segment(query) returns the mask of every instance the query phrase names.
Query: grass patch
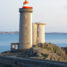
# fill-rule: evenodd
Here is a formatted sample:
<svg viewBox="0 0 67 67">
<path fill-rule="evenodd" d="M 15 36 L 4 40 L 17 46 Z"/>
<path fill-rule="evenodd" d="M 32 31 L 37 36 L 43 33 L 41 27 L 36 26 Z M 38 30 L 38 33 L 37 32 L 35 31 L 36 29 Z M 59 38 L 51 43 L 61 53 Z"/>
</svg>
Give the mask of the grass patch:
<svg viewBox="0 0 67 67">
<path fill-rule="evenodd" d="M 53 48 L 54 53 L 56 53 L 58 50 L 58 48 L 56 47 Z"/>
<path fill-rule="evenodd" d="M 51 48 L 47 46 L 45 46 L 42 48 L 49 50 L 51 50 Z"/>
</svg>

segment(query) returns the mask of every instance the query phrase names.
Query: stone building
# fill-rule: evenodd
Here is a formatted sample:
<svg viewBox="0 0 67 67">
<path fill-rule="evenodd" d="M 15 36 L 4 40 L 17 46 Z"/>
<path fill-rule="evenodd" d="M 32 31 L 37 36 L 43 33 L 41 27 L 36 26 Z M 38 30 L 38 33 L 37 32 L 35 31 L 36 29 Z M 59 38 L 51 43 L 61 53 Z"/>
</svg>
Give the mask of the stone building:
<svg viewBox="0 0 67 67">
<path fill-rule="evenodd" d="M 45 25 L 47 24 L 43 23 L 39 23 L 41 22 L 37 23 L 33 23 L 33 34 L 32 32 L 33 35 L 33 39 L 32 37 L 33 43 L 33 45 L 35 45 L 39 43 L 45 43 Z"/>
</svg>

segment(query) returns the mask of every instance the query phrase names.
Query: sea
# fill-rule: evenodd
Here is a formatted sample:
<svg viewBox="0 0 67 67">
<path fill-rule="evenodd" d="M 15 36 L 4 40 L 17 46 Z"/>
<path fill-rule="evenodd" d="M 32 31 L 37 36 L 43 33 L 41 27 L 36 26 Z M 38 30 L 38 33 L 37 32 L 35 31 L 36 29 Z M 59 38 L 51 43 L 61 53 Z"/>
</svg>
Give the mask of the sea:
<svg viewBox="0 0 67 67">
<path fill-rule="evenodd" d="M 18 33 L 16 34 L 0 34 L 0 53 L 5 51 L 9 51 L 11 46 L 11 43 L 18 43 L 19 41 L 19 34 Z M 47 43 L 51 43 L 55 44 L 60 47 L 67 47 L 67 34 L 63 33 L 46 33 L 46 41 Z"/>
</svg>

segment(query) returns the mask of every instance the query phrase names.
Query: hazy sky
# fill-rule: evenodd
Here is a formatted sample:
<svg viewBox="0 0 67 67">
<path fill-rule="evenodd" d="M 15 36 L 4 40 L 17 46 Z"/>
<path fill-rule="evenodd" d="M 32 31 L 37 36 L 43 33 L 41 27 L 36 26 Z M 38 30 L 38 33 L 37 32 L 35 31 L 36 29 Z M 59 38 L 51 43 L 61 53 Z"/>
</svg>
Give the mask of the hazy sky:
<svg viewBox="0 0 67 67">
<path fill-rule="evenodd" d="M 46 32 L 67 32 L 67 0 L 29 0 L 31 6 L 33 6 L 33 22 L 45 22 L 46 24 Z M 21 8 L 23 4 L 23 1 L 25 0 L 0 0 L 0 31 L 18 31 L 19 29 L 19 8 Z"/>
</svg>

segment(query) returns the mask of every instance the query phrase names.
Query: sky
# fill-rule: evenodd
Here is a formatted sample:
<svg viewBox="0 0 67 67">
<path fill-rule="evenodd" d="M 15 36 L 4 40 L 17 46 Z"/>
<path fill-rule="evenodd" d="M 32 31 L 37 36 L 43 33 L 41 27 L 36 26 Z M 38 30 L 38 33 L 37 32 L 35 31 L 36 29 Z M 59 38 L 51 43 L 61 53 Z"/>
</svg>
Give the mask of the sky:
<svg viewBox="0 0 67 67">
<path fill-rule="evenodd" d="M 31 3 L 28 4 L 31 6 L 33 6 L 33 15 L 32 13 L 33 17 L 32 15 L 33 22 L 32 20 L 33 24 L 35 22 L 39 22 L 46 23 L 46 32 L 66 32 L 67 34 L 67 0 L 27 0 Z M 20 9 L 23 5 L 24 0 L 0 0 L 0 31 L 9 31 L 7 32 L 12 31 L 19 31 L 19 18 L 20 16 L 19 11 L 19 7 Z"/>
</svg>

